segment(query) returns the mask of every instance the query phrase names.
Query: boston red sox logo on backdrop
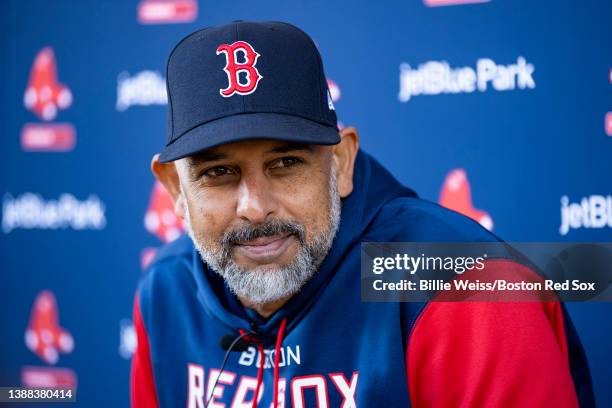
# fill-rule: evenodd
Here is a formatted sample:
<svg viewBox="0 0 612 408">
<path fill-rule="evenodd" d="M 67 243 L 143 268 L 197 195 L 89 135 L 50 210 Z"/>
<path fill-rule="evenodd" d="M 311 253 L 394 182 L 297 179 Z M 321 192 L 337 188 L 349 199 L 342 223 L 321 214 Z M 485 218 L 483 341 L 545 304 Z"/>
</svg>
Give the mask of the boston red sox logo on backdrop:
<svg viewBox="0 0 612 408">
<path fill-rule="evenodd" d="M 217 55 L 224 53 L 227 60 L 224 70 L 227 74 L 229 83 L 228 87 L 224 89 L 220 89 L 220 94 L 224 97 L 230 97 L 236 94 L 243 95 L 247 95 L 252 93 L 256 90 L 258 82 L 263 78 L 255 66 L 260 56 L 248 42 L 244 41 L 237 41 L 230 45 L 226 44 L 221 44 L 216 51 Z M 246 73 L 246 82 L 241 82 L 239 76 L 240 71 Z M 242 53 L 244 57 L 244 62 L 238 62 L 238 53 Z"/>
</svg>

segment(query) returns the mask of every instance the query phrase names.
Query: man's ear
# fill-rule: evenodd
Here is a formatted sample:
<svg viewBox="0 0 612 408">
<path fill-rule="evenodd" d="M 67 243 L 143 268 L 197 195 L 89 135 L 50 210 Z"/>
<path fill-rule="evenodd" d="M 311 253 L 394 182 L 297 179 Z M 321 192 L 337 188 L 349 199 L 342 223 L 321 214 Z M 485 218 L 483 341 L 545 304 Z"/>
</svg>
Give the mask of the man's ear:
<svg viewBox="0 0 612 408">
<path fill-rule="evenodd" d="M 359 136 L 356 128 L 352 127 L 346 127 L 340 131 L 341 142 L 333 146 L 333 159 L 336 172 L 336 176 L 339 195 L 343 198 L 347 197 L 353 190 L 353 178 L 355 161 L 359 147 Z"/>
<path fill-rule="evenodd" d="M 185 214 L 184 202 L 185 198 L 181 192 L 179 176 L 176 167 L 175 162 L 165 163 L 161 163 L 159 160 L 159 153 L 153 156 L 151 163 L 151 170 L 158 181 L 162 183 L 162 184 L 170 195 L 174 203 L 174 211 L 177 217 L 184 218 Z"/>
</svg>

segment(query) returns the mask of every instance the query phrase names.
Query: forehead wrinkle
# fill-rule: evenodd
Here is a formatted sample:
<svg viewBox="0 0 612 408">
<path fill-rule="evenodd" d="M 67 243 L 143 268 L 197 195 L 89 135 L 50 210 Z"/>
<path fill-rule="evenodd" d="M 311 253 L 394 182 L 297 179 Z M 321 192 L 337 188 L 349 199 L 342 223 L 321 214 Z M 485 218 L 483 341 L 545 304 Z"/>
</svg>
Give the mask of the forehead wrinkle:
<svg viewBox="0 0 612 408">
<path fill-rule="evenodd" d="M 294 142 L 285 142 L 270 149 L 265 152 L 268 153 L 285 153 L 293 151 L 308 151 L 310 152 L 314 150 L 314 148 L 311 144 Z"/>
<path fill-rule="evenodd" d="M 211 150 L 207 150 L 188 157 L 186 157 L 186 163 L 191 166 L 199 165 L 204 163 L 226 159 L 228 158 L 228 155 L 222 152 L 217 151 L 215 148 Z"/>
</svg>

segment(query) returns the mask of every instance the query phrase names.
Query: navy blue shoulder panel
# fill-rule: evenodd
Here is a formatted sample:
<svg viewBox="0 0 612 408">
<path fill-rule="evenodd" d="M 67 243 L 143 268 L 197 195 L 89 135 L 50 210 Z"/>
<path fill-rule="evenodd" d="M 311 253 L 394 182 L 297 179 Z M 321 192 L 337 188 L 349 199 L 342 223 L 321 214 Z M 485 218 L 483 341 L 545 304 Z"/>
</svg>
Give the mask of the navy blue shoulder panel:
<svg viewBox="0 0 612 408">
<path fill-rule="evenodd" d="M 413 197 L 401 197 L 392 200 L 385 205 L 378 214 L 367 234 L 374 241 L 379 236 L 384 236 L 387 242 L 469 242 L 498 242 L 502 240 L 478 223 L 470 218 L 430 201 Z"/>
<path fill-rule="evenodd" d="M 191 271 L 192 267 L 193 245 L 188 235 L 183 235 L 174 241 L 162 247 L 156 255 L 153 261 L 146 270 L 138 285 L 138 293 L 142 318 L 151 342 L 155 337 L 155 331 L 162 327 L 168 316 L 164 315 L 164 310 L 175 310 L 179 303 L 186 293 L 193 293 L 195 299 L 195 284 Z"/>
<path fill-rule="evenodd" d="M 595 407 L 595 399 L 592 380 L 588 363 L 587 357 L 579 337 L 567 310 L 563 303 L 562 307 L 564 318 L 564 323 L 567 341 L 570 369 L 577 395 L 580 407 L 585 408 Z"/>
</svg>

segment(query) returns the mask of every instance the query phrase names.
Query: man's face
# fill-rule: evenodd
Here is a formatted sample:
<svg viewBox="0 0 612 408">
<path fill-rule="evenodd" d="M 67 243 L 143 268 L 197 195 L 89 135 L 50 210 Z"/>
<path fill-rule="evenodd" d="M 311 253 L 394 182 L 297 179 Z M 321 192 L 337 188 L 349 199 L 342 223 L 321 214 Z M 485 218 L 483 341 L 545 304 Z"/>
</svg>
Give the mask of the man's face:
<svg viewBox="0 0 612 408">
<path fill-rule="evenodd" d="M 223 277 L 232 291 L 254 304 L 267 303 L 293 295 L 311 278 L 328 252 L 339 224 L 341 204 L 332 163 L 331 147 L 264 140 L 256 140 L 226 144 L 178 161 L 177 166 L 186 221 L 189 233 L 204 261 Z"/>
</svg>

